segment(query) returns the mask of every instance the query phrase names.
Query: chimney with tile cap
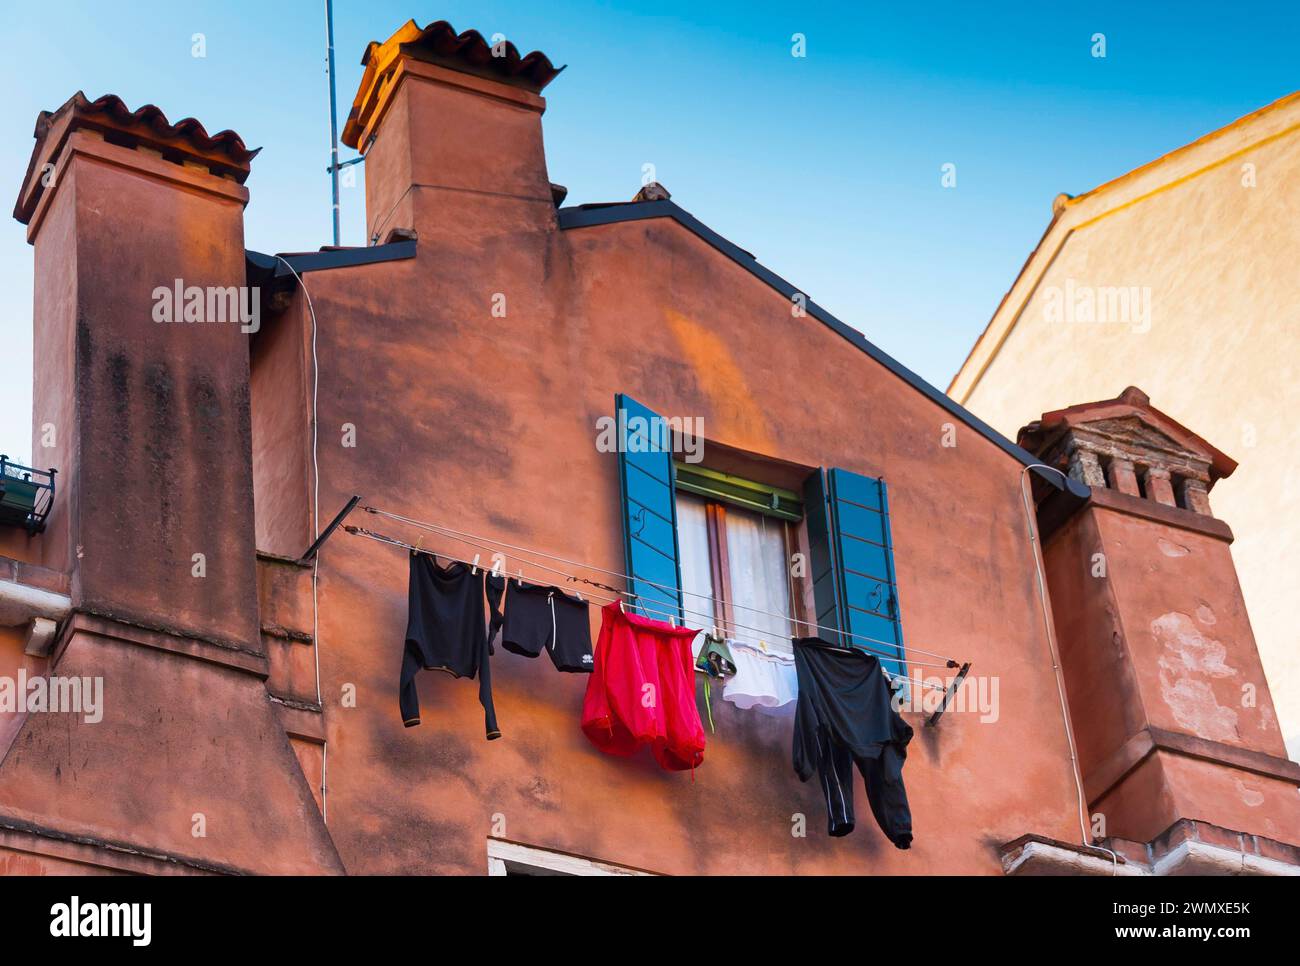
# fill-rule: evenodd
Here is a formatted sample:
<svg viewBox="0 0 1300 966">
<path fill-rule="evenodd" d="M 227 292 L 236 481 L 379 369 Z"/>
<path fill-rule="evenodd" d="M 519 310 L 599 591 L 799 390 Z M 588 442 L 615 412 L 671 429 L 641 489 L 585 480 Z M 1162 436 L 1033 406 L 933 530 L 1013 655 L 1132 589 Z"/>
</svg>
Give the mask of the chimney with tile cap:
<svg viewBox="0 0 1300 966">
<path fill-rule="evenodd" d="M 241 312 L 257 304 L 246 287 L 243 217 L 252 152 L 231 130 L 212 136 L 192 117 L 173 124 L 153 105 L 133 111 L 112 94 L 92 101 L 79 92 L 57 110 L 39 115 L 33 152 L 14 212 L 34 247 L 34 451 L 59 470 L 59 488 L 41 544 L 44 564 L 70 576 L 71 612 L 61 621 L 46 672 L 60 677 L 103 682 L 99 719 L 75 714 L 29 714 L 0 761 L 0 816 L 38 819 L 46 841 L 77 842 L 114 868 L 146 856 L 170 869 L 297 874 L 342 871 L 340 862 L 265 684 L 269 669 L 259 618 L 252 489 L 248 330 Z M 198 814 L 217 835 L 194 835 Z"/>
<path fill-rule="evenodd" d="M 158 623 L 248 646 L 258 642 L 256 619 L 242 604 L 255 596 L 247 337 L 237 321 L 185 321 L 182 304 L 171 304 L 172 322 L 156 322 L 157 291 L 198 290 L 206 315 L 209 290 L 223 294 L 211 307 L 230 310 L 229 289 L 244 286 L 243 214 L 253 151 L 231 130 L 212 136 L 192 117 L 173 124 L 152 104 L 133 111 L 113 94 L 91 101 L 80 91 L 59 108 L 39 115 L 33 152 L 15 211 L 35 249 L 34 310 L 34 449 L 59 469 L 59 499 L 45 539 L 45 565 L 72 571 L 74 603 L 143 623 Z M 199 582 L 190 575 L 200 553 L 208 576 Z M 134 568 L 135 580 L 123 581 L 123 561 Z"/>
<path fill-rule="evenodd" d="M 1092 489 L 1087 501 L 1043 488 L 1037 510 L 1048 586 L 1089 812 L 1099 823 L 1099 835 L 1149 844 L 1183 819 L 1211 827 L 1300 845 L 1300 765 L 1288 760 L 1230 552 L 1231 529 L 1210 514 L 1209 494 L 1216 482 L 1232 473 L 1237 463 L 1152 405 L 1146 394 L 1131 386 L 1116 398 L 1051 412 L 1019 431 L 1018 444 Z"/>
<path fill-rule="evenodd" d="M 365 154 L 367 233 L 370 243 L 382 242 L 393 227 L 414 228 L 426 240 L 444 233 L 459 235 L 468 229 L 491 232 L 494 225 L 516 220 L 546 225 L 554 221 L 554 202 L 543 150 L 541 116 L 546 106 L 540 92 L 560 71 L 538 50 L 521 57 L 513 43 L 502 39 L 490 45 L 476 30 L 457 33 L 445 20 L 420 27 L 411 20 L 382 43 L 369 43 L 362 60 L 365 71 L 343 131 L 343 142 Z"/>
</svg>

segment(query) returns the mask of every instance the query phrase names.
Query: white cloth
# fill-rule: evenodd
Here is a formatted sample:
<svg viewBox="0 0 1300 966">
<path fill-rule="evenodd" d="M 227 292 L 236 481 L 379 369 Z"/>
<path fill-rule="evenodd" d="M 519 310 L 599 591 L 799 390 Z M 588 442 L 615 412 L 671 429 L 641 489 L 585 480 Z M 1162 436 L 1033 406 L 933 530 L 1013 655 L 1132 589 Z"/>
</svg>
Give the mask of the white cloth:
<svg viewBox="0 0 1300 966">
<path fill-rule="evenodd" d="M 684 603 L 687 612 L 687 624 L 708 629 L 715 625 L 712 575 L 706 505 L 704 500 L 689 494 L 678 492 L 677 498 L 679 557 Z M 699 635 L 693 645 L 693 652 L 697 657 L 705 635 Z"/>
<path fill-rule="evenodd" d="M 794 714 L 798 694 L 796 673 L 793 657 L 759 649 L 748 644 L 729 640 L 728 644 L 736 667 L 736 674 L 726 680 L 722 697 L 742 709 L 752 708 L 769 714 L 785 716 Z"/>
<path fill-rule="evenodd" d="M 733 613 L 731 617 L 737 627 L 744 627 L 740 635 L 788 641 L 793 634 L 788 616 L 791 612 L 789 576 L 783 524 L 755 514 L 729 511 L 726 515 L 726 534 Z"/>
</svg>

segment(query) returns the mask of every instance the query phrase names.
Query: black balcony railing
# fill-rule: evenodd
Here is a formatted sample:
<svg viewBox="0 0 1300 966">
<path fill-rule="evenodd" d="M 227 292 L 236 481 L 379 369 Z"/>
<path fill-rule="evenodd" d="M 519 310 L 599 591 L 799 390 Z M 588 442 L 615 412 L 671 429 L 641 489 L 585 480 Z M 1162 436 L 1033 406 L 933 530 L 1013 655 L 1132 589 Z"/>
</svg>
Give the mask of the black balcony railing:
<svg viewBox="0 0 1300 966">
<path fill-rule="evenodd" d="M 56 469 L 41 470 L 10 461 L 7 456 L 0 454 L 0 525 L 24 527 L 30 534 L 42 531 L 54 499 Z"/>
</svg>

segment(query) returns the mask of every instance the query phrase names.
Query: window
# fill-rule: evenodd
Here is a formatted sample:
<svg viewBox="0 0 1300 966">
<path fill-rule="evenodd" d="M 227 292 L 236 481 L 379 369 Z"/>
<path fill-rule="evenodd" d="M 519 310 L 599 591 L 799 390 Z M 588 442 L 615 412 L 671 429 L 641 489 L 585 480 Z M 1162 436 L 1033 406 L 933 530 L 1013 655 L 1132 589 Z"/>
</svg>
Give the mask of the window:
<svg viewBox="0 0 1300 966">
<path fill-rule="evenodd" d="M 487 842 L 488 876 L 646 876 L 656 874 L 650 872 L 561 852 L 538 848 L 501 839 L 489 838 Z"/>
<path fill-rule="evenodd" d="M 714 553 L 711 549 L 711 510 L 705 499 L 678 492 L 677 497 L 678 531 L 682 585 L 685 605 L 688 610 L 698 612 L 687 615 L 702 626 L 711 627 L 718 623 L 715 601 L 716 595 L 713 568 Z"/>
<path fill-rule="evenodd" d="M 774 650 L 789 653 L 791 637 L 797 636 L 794 603 L 799 597 L 790 565 L 792 539 L 789 522 L 680 489 L 677 493 L 678 534 L 683 595 L 689 623 L 720 628 L 727 637 L 763 644 Z M 697 649 L 704 639 L 696 639 Z"/>
<path fill-rule="evenodd" d="M 885 671 L 899 679 L 907 676 L 887 485 L 884 480 L 840 468 L 818 468 L 802 479 L 799 493 L 674 460 L 661 416 L 622 393 L 615 397 L 618 434 L 618 467 L 628 592 L 639 613 L 694 626 L 713 625 L 735 639 L 757 641 L 788 651 L 797 627 L 841 647 L 859 647 L 879 656 Z M 797 546 L 807 549 L 807 580 L 795 580 L 790 563 Z M 790 464 L 781 471 L 789 478 Z"/>
</svg>

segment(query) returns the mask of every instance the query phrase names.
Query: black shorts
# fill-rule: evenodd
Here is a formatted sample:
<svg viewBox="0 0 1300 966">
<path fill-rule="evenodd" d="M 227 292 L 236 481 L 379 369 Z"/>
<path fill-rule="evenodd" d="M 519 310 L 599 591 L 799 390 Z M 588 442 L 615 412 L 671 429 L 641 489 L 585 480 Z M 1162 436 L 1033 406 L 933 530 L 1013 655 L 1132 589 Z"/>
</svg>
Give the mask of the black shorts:
<svg viewBox="0 0 1300 966">
<path fill-rule="evenodd" d="M 594 660 L 591 641 L 588 603 L 553 586 L 538 585 L 512 580 L 509 585 L 506 603 L 502 645 L 505 649 L 526 657 L 535 658 L 545 649 L 557 670 L 572 672 L 592 672 Z"/>
</svg>

